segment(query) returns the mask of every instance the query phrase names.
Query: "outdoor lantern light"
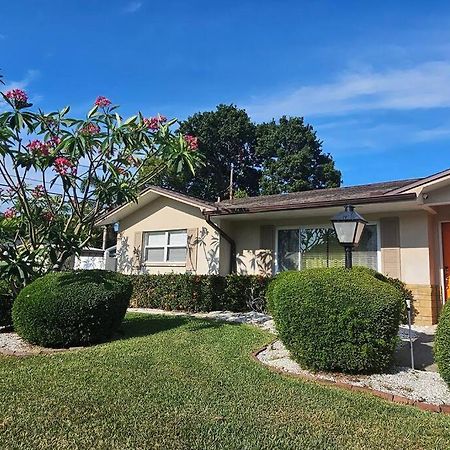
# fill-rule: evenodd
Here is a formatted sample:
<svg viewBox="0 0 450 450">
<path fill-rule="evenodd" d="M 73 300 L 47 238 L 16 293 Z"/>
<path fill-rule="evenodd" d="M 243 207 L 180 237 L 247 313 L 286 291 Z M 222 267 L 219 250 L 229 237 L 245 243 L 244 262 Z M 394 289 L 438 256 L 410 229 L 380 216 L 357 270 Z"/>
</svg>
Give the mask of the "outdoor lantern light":
<svg viewBox="0 0 450 450">
<path fill-rule="evenodd" d="M 357 213 L 352 205 L 345 206 L 345 211 L 341 212 L 334 216 L 331 220 L 339 242 L 345 249 L 345 268 L 352 268 L 352 249 L 358 245 L 363 231 L 367 221 Z"/>
</svg>

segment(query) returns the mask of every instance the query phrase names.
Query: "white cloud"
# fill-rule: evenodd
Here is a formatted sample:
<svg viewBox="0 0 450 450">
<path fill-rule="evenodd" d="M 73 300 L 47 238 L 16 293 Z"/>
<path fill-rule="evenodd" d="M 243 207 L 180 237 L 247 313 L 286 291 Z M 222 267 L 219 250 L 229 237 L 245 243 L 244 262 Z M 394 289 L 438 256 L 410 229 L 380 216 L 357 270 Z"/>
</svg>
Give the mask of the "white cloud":
<svg viewBox="0 0 450 450">
<path fill-rule="evenodd" d="M 442 61 L 435 61 L 419 64 L 409 69 L 394 69 L 383 71 L 355 71 L 343 74 L 334 81 L 329 83 L 301 86 L 293 91 L 266 98 L 254 99 L 247 107 L 248 112 L 256 120 L 265 120 L 285 114 L 290 115 L 312 116 L 325 115 L 329 116 L 373 110 L 405 110 L 450 107 L 450 62 Z"/>
<path fill-rule="evenodd" d="M 324 141 L 324 150 L 332 152 L 333 156 L 357 156 L 381 153 L 401 147 L 417 144 L 429 144 L 440 141 L 448 141 L 450 137 L 450 122 L 444 122 L 436 126 L 427 127 L 418 123 L 392 123 L 379 123 L 372 120 L 363 118 L 362 120 L 352 119 L 343 119 L 314 125 L 319 137 Z"/>
<path fill-rule="evenodd" d="M 447 124 L 425 129 L 417 130 L 413 133 L 412 138 L 415 142 L 423 142 L 443 140 L 448 140 L 450 137 L 450 125 L 448 122 Z"/>
<path fill-rule="evenodd" d="M 26 73 L 25 77 L 23 79 L 15 81 L 11 80 L 10 82 L 6 81 L 3 90 L 8 90 L 17 88 L 21 89 L 25 89 L 29 84 L 39 76 L 39 71 L 34 69 L 29 69 Z"/>
<path fill-rule="evenodd" d="M 128 3 L 123 10 L 126 13 L 134 13 L 141 9 L 141 8 L 143 5 L 143 3 L 139 1 L 132 1 Z"/>
</svg>

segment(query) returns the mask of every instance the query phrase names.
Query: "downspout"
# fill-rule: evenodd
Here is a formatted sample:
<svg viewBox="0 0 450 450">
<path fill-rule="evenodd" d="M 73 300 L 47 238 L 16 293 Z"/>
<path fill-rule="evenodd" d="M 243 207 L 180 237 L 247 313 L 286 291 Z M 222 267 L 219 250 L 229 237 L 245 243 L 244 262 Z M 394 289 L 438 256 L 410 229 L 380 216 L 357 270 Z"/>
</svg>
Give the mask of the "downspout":
<svg viewBox="0 0 450 450">
<path fill-rule="evenodd" d="M 230 266 L 229 269 L 231 274 L 236 273 L 236 244 L 234 240 L 223 230 L 215 223 L 211 221 L 211 217 L 209 213 L 204 210 L 202 212 L 205 218 L 206 223 L 211 226 L 214 230 L 218 232 L 220 236 L 224 238 L 228 242 L 230 246 Z"/>
</svg>

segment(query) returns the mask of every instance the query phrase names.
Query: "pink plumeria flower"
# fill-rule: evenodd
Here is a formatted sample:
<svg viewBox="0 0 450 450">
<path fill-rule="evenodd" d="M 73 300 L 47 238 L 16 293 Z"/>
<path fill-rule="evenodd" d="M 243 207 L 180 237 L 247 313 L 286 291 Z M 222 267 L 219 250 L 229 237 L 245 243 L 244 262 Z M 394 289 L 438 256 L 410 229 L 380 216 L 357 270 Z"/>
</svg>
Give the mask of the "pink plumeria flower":
<svg viewBox="0 0 450 450">
<path fill-rule="evenodd" d="M 157 119 L 158 118 L 152 117 L 154 118 L 146 118 L 144 119 L 144 123 L 147 128 L 151 130 L 155 130 L 159 129 L 159 123 Z"/>
<path fill-rule="evenodd" d="M 43 185 L 38 185 L 31 191 L 31 195 L 36 199 L 37 199 L 41 198 L 44 194 L 45 193 Z"/>
<path fill-rule="evenodd" d="M 143 121 L 145 126 L 149 129 L 154 131 L 158 130 L 161 126 L 163 124 L 167 122 L 167 118 L 165 116 L 159 115 L 154 117 L 149 118 L 145 118 Z"/>
<path fill-rule="evenodd" d="M 25 91 L 24 91 L 20 89 L 14 89 L 10 90 L 5 93 L 5 97 L 6 97 L 13 102 L 16 108 L 22 107 L 26 105 L 28 102 L 28 97 Z"/>
<path fill-rule="evenodd" d="M 64 157 L 59 157 L 55 159 L 54 164 L 54 169 L 58 174 L 62 176 L 71 175 L 76 175 L 77 171 L 75 166 L 74 165 L 68 158 Z"/>
<path fill-rule="evenodd" d="M 194 151 L 198 149 L 198 138 L 191 135 L 185 135 L 184 138 L 190 150 Z"/>
<path fill-rule="evenodd" d="M 61 142 L 61 138 L 55 135 L 56 136 L 52 136 L 49 140 L 49 144 L 54 147 L 57 147 Z"/>
<path fill-rule="evenodd" d="M 98 106 L 99 107 L 108 107 L 110 104 L 111 106 L 111 101 L 107 98 L 103 96 L 98 96 L 94 104 Z"/>
<path fill-rule="evenodd" d="M 93 123 L 87 123 L 81 130 L 81 134 L 88 135 L 94 135 L 100 133 L 100 128 L 97 124 Z"/>
<path fill-rule="evenodd" d="M 5 210 L 3 214 L 4 218 L 9 219 L 16 217 L 17 213 L 16 209 L 14 208 L 9 208 Z"/>
<path fill-rule="evenodd" d="M 29 142 L 26 147 L 32 153 L 37 156 L 48 156 L 49 152 L 48 144 L 38 140 L 34 140 Z"/>
</svg>

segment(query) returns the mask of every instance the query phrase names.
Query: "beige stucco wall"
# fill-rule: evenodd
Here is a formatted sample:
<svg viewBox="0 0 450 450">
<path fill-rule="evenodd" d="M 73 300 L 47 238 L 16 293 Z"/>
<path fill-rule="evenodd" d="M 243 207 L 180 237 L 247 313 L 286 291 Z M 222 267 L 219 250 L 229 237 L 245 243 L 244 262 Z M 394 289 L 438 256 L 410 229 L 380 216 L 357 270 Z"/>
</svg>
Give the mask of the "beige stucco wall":
<svg viewBox="0 0 450 450">
<path fill-rule="evenodd" d="M 440 222 L 450 220 L 450 207 L 435 207 L 436 214 L 423 210 L 384 212 L 363 214 L 368 221 L 377 224 L 380 230 L 380 220 L 389 219 L 391 230 L 397 230 L 397 243 L 390 239 L 389 244 L 382 244 L 379 233 L 378 237 L 379 253 L 379 270 L 393 276 L 397 276 L 413 290 L 416 300 L 418 323 L 424 324 L 435 323 L 441 305 Z M 227 274 L 230 270 L 230 244 L 208 225 L 198 208 L 164 197 L 160 197 L 149 204 L 141 208 L 121 221 L 118 242 L 118 270 L 127 273 L 182 273 L 186 271 L 186 265 L 149 265 L 137 263 L 134 251 L 136 247 L 136 234 L 148 231 L 160 231 L 176 229 L 194 229 L 198 231 L 196 242 L 196 267 L 193 272 L 199 274 Z M 309 226 L 330 226 L 330 215 L 311 217 L 305 217 L 305 212 L 297 217 L 295 212 L 289 212 L 284 218 L 281 214 L 274 218 L 268 219 L 261 215 L 257 218 L 223 217 L 214 221 L 236 242 L 236 265 L 238 274 L 250 274 L 271 275 L 274 266 L 276 233 L 278 227 Z"/>
<path fill-rule="evenodd" d="M 377 224 L 380 231 L 378 236 L 379 254 L 379 265 L 378 270 L 392 276 L 397 276 L 404 281 L 413 293 L 415 300 L 416 323 L 422 325 L 429 325 L 436 322 L 441 305 L 439 270 L 439 257 L 440 253 L 438 223 L 443 217 L 447 217 L 450 222 L 450 208 L 446 208 L 445 213 L 441 211 L 440 215 L 433 215 L 424 210 L 393 212 L 374 214 L 363 214 L 368 221 Z M 311 218 L 295 218 L 271 220 L 251 220 L 233 221 L 230 226 L 230 232 L 236 242 L 237 256 L 237 269 L 240 274 L 259 274 L 268 275 L 267 270 L 271 269 L 271 262 L 276 257 L 272 249 L 261 249 L 261 233 L 262 227 L 272 226 L 275 239 L 278 227 L 313 225 L 321 226 L 330 225 L 330 216 Z M 398 236 L 397 249 L 389 248 L 383 248 L 381 240 L 380 219 L 395 218 L 398 228 Z M 392 269 L 392 264 L 396 264 L 395 273 L 388 273 L 387 268 Z"/>
<path fill-rule="evenodd" d="M 149 265 L 137 262 L 135 250 L 140 244 L 135 241 L 137 233 L 151 231 L 163 231 L 181 229 L 197 229 L 198 233 L 195 242 L 197 249 L 197 260 L 195 274 L 214 274 L 219 272 L 220 246 L 220 239 L 218 233 L 207 224 L 198 208 L 165 197 L 161 197 L 139 209 L 134 213 L 121 220 L 119 229 L 117 255 L 118 270 L 125 273 L 186 273 L 186 264 Z"/>
<path fill-rule="evenodd" d="M 392 216 L 399 217 L 400 235 L 400 271 L 402 280 L 408 283 L 430 285 L 430 252 L 428 242 L 428 214 L 424 211 L 414 211 L 397 213 L 368 214 L 364 217 L 370 222 L 378 223 L 381 217 Z M 283 227 L 309 225 L 330 226 L 330 216 L 319 217 L 311 218 L 264 220 L 246 220 L 230 222 L 230 233 L 236 242 L 237 258 L 237 267 L 238 273 L 246 274 L 263 274 L 267 271 L 268 251 L 272 253 L 271 258 L 276 258 L 271 249 L 261 249 L 260 244 L 262 226 L 273 225 L 275 234 L 277 227 Z M 381 256 L 379 270 L 382 271 Z M 382 250 L 380 247 L 380 257 Z"/>
<path fill-rule="evenodd" d="M 230 243 L 226 239 L 222 238 L 220 239 L 219 256 L 219 275 L 226 275 L 230 273 L 231 248 Z M 229 237 L 232 229 L 229 223 L 224 223 L 219 220 L 215 220 L 215 222 Z"/>
<path fill-rule="evenodd" d="M 424 211 L 405 213 L 399 215 L 400 221 L 401 276 L 402 281 L 408 284 L 425 285 L 430 285 L 430 262 L 428 224 L 428 214 Z"/>
</svg>

